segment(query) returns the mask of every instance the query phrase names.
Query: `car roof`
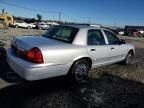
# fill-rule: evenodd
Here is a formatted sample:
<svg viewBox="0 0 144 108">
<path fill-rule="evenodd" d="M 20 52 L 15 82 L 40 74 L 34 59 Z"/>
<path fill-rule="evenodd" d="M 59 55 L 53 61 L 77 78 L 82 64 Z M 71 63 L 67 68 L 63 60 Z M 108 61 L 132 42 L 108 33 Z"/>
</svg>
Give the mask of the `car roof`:
<svg viewBox="0 0 144 108">
<path fill-rule="evenodd" d="M 63 24 L 65 25 L 61 25 L 64 26 L 71 27 L 81 29 L 102 29 L 99 27 L 95 27 L 87 25 L 77 25 L 73 24 L 69 25 L 67 24 Z"/>
<path fill-rule="evenodd" d="M 57 26 L 62 26 L 71 27 L 79 29 L 87 29 L 85 30 L 93 29 L 106 30 L 113 33 L 112 31 L 106 28 L 99 27 L 95 27 L 87 25 L 79 25 L 75 24 L 77 25 L 73 24 L 68 25 L 70 24 L 65 24 L 63 25 L 59 25 Z"/>
</svg>

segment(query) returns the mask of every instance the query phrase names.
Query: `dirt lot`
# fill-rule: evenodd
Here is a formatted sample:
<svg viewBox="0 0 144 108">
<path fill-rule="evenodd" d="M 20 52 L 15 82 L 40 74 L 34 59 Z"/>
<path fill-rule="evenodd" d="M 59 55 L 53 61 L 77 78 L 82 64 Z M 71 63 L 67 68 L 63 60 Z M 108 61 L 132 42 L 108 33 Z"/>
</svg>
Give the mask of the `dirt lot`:
<svg viewBox="0 0 144 108">
<path fill-rule="evenodd" d="M 99 68 L 92 70 L 89 76 L 88 82 L 80 84 L 73 83 L 68 81 L 65 77 L 54 78 L 42 81 L 28 82 L 21 81 L 16 83 L 8 83 L 1 79 L 0 84 L 0 108 L 144 108 L 144 79 L 144 38 L 137 38 L 133 37 L 119 36 L 120 38 L 125 39 L 129 42 L 134 44 L 136 48 L 136 54 L 132 64 L 128 66 L 124 66 L 119 64 L 115 64 Z M 0 40 L 5 43 L 5 48 L 9 47 L 10 40 L 13 36 L 24 35 L 38 35 L 46 31 L 39 30 L 35 30 L 19 29 L 12 28 L 5 30 L 0 30 Z M 2 73 L 5 73 L 11 71 L 4 58 L 0 58 L 0 75 L 3 79 Z"/>
</svg>

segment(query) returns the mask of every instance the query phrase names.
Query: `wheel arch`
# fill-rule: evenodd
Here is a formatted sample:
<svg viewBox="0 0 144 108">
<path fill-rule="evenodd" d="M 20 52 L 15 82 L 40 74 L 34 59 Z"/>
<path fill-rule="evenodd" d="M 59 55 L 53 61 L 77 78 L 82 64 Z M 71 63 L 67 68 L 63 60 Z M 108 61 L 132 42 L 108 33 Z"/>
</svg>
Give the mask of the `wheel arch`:
<svg viewBox="0 0 144 108">
<path fill-rule="evenodd" d="M 93 67 L 92 66 L 92 59 L 91 58 L 86 56 L 87 57 L 79 57 L 75 59 L 74 60 L 71 67 L 78 61 L 81 60 L 85 59 L 84 60 L 88 61 L 89 65 L 89 68 Z"/>
<path fill-rule="evenodd" d="M 27 26 L 28 30 L 29 29 L 33 28 L 31 26 Z"/>
<path fill-rule="evenodd" d="M 129 54 L 131 51 L 134 56 L 135 54 L 135 53 L 134 49 L 130 49 L 128 52 Z"/>
<path fill-rule="evenodd" d="M 92 59 L 89 57 L 79 57 L 75 59 L 74 60 L 72 64 L 69 69 L 68 74 L 71 74 L 70 71 L 71 73 L 71 70 L 77 61 L 81 60 L 85 60 L 88 61 L 89 65 L 89 70 L 92 66 Z"/>
</svg>

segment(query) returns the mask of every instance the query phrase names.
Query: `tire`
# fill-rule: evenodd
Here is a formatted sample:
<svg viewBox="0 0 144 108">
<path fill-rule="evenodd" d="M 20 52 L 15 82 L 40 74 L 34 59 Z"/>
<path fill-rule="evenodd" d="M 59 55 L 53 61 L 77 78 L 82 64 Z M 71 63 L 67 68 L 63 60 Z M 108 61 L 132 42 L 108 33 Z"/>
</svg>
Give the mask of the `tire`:
<svg viewBox="0 0 144 108">
<path fill-rule="evenodd" d="M 23 80 L 22 77 L 19 76 L 19 75 L 12 71 L 8 71 L 5 73 L 3 73 L 1 77 L 3 77 L 1 78 L 7 82 L 12 83 L 14 83 L 19 82 Z"/>
<path fill-rule="evenodd" d="M 83 60 L 79 60 L 74 63 L 69 72 L 70 80 L 78 82 L 81 82 L 85 80 L 87 75 L 90 68 L 89 62 L 87 60 L 81 59 Z"/>
<path fill-rule="evenodd" d="M 39 30 L 42 30 L 42 27 L 39 27 Z"/>
<path fill-rule="evenodd" d="M 18 28 L 20 26 L 16 25 L 15 24 L 15 28 Z"/>
<path fill-rule="evenodd" d="M 30 25 L 29 27 L 28 25 L 27 29 L 31 29 Z"/>
<path fill-rule="evenodd" d="M 125 60 L 121 63 L 125 65 L 130 65 L 133 57 L 133 52 L 131 50 L 127 55 L 125 59 Z"/>
</svg>

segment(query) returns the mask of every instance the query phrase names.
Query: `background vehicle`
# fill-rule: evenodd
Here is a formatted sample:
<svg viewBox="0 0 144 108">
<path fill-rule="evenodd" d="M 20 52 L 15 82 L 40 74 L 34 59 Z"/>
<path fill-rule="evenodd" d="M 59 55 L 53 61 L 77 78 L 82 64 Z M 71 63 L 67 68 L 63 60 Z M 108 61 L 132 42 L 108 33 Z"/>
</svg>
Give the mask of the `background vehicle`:
<svg viewBox="0 0 144 108">
<path fill-rule="evenodd" d="M 36 27 L 36 25 L 32 24 L 28 24 L 24 22 L 20 23 L 21 22 L 16 22 L 14 25 L 14 27 L 19 28 L 24 28 L 31 29 Z"/>
<path fill-rule="evenodd" d="M 144 26 L 125 26 L 125 35 L 130 36 L 138 37 L 141 36 L 141 32 L 139 32 L 144 30 Z"/>
<path fill-rule="evenodd" d="M 133 46 L 118 38 L 109 30 L 105 29 L 86 26 L 65 25 L 63 26 L 54 26 L 43 35 L 39 37 L 31 36 L 26 37 L 28 36 L 19 37 L 15 38 L 12 42 L 11 48 L 7 50 L 7 61 L 14 71 L 23 77 L 28 80 L 36 80 L 48 78 L 67 74 L 78 81 L 80 81 L 84 79 L 84 78 L 87 74 L 89 70 L 89 69 L 98 67 L 113 63 L 120 62 L 120 61 L 125 64 L 130 64 L 133 56 L 135 53 L 134 47 Z"/>
<path fill-rule="evenodd" d="M 124 31 L 119 31 L 118 35 L 119 34 L 120 35 L 124 35 Z"/>
<path fill-rule="evenodd" d="M 40 29 L 46 30 L 50 28 L 50 25 L 46 23 L 38 23 L 36 26 L 36 28 L 42 30 Z"/>
<path fill-rule="evenodd" d="M 3 26 L 3 27 L 7 27 L 13 25 L 14 24 L 14 20 L 13 16 L 7 13 L 1 13 L 0 16 L 0 24 L 4 25 Z"/>
</svg>

